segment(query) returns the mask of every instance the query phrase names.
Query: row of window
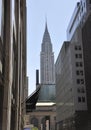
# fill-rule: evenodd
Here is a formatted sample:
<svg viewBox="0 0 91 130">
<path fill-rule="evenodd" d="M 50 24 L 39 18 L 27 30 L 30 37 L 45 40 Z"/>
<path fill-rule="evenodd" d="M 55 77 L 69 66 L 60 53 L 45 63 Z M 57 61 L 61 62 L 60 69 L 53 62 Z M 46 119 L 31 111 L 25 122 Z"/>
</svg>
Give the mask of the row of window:
<svg viewBox="0 0 91 130">
<path fill-rule="evenodd" d="M 82 67 L 83 65 L 83 63 L 81 62 L 76 62 L 76 67 Z"/>
<path fill-rule="evenodd" d="M 75 54 L 75 58 L 82 58 L 82 54 Z"/>
<path fill-rule="evenodd" d="M 84 104 L 85 100 L 85 97 L 78 97 L 78 103 L 83 102 Z"/>
<path fill-rule="evenodd" d="M 75 48 L 75 50 L 81 50 L 81 46 L 80 45 L 76 45 Z"/>
<path fill-rule="evenodd" d="M 77 84 L 84 84 L 84 79 L 77 79 Z"/>
<path fill-rule="evenodd" d="M 83 70 L 76 70 L 76 75 L 78 75 L 79 77 L 79 75 L 83 76 Z"/>
<path fill-rule="evenodd" d="M 83 94 L 81 93 L 85 93 L 85 90 L 83 86 L 80 86 L 85 84 L 84 83 L 84 79 L 82 78 L 78 78 L 77 77 L 76 82 L 79 86 L 80 84 L 79 88 L 77 88 L 77 92 Z M 81 69 L 82 70 L 77 69 L 76 71 L 76 75 L 79 76 L 83 76 L 84 74 L 83 70 Z M 85 97 L 83 96 L 79 96 L 78 99 L 78 103 L 84 103 L 85 101 Z M 83 65 L 82 61 L 77 62 L 75 63 L 76 67 L 83 67 Z M 76 54 L 75 53 L 75 58 L 78 59 L 82 59 L 82 54 L 80 53 Z M 81 50 L 81 46 L 80 45 L 76 45 L 75 48 L 76 52 L 78 50 Z"/>
<path fill-rule="evenodd" d="M 85 91 L 83 87 L 77 89 L 78 93 L 85 93 Z"/>
</svg>

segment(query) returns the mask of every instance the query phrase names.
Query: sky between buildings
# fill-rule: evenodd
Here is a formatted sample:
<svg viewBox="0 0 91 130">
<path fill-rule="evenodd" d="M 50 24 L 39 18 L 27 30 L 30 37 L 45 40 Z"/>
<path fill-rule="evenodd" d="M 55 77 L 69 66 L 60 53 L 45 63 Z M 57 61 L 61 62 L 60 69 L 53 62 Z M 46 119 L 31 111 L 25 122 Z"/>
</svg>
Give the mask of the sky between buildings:
<svg viewBox="0 0 91 130">
<path fill-rule="evenodd" d="M 41 45 L 43 36 L 45 29 L 45 23 L 47 18 L 47 23 L 49 32 L 50 34 L 51 40 L 53 47 L 54 57 L 56 62 L 56 60 L 62 45 L 65 40 L 66 42 L 67 38 L 66 31 L 70 20 L 77 2 L 81 0 L 27 0 L 27 74 L 29 78 L 29 96 L 36 88 L 36 69 L 39 69 L 40 71 L 40 57 Z"/>
</svg>

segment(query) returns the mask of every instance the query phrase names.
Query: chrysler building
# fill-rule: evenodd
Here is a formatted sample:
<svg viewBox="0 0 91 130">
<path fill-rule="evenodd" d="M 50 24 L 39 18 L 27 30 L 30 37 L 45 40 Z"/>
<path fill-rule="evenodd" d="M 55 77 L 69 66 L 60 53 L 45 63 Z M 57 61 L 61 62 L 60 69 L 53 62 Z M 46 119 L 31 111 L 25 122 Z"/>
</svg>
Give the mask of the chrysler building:
<svg viewBox="0 0 91 130">
<path fill-rule="evenodd" d="M 54 58 L 54 52 L 52 50 L 52 45 L 50 37 L 48 30 L 47 24 L 46 22 L 45 31 L 43 37 L 41 48 L 40 59 L 40 71 L 41 75 L 40 73 L 41 77 L 41 84 L 55 84 L 55 73 Z"/>
</svg>

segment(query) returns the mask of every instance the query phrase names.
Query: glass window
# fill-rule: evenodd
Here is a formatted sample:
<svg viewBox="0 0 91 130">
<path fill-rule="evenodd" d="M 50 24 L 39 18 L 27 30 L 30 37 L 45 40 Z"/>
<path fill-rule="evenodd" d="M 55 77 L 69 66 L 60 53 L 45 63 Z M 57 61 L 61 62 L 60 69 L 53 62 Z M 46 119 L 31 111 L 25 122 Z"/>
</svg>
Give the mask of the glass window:
<svg viewBox="0 0 91 130">
<path fill-rule="evenodd" d="M 85 97 L 82 97 L 82 102 L 85 102 Z"/>
<path fill-rule="evenodd" d="M 85 93 L 85 91 L 83 87 L 79 88 L 81 87 L 77 88 L 77 92 L 80 93 Z"/>
<path fill-rule="evenodd" d="M 80 71 L 80 75 L 83 75 L 83 71 L 81 69 Z"/>
<path fill-rule="evenodd" d="M 84 84 L 84 79 L 77 79 L 77 84 Z"/>
<path fill-rule="evenodd" d="M 78 46 L 75 46 L 75 50 L 81 50 L 81 46 L 80 45 L 76 45 Z"/>
<path fill-rule="evenodd" d="M 80 79 L 81 84 L 84 84 L 84 79 Z"/>
<path fill-rule="evenodd" d="M 80 84 L 80 79 L 77 79 L 77 84 Z"/>
<path fill-rule="evenodd" d="M 82 67 L 83 65 L 83 63 L 81 62 L 76 62 L 76 67 Z"/>
<path fill-rule="evenodd" d="M 75 54 L 75 57 L 78 58 L 78 54 Z"/>
<path fill-rule="evenodd" d="M 82 58 L 82 54 L 75 54 L 75 58 Z"/>
<path fill-rule="evenodd" d="M 76 74 L 79 75 L 79 70 L 78 71 L 77 69 Z"/>
<path fill-rule="evenodd" d="M 79 54 L 79 58 L 82 58 L 82 54 Z"/>
<path fill-rule="evenodd" d="M 83 75 L 83 70 L 77 70 L 76 73 L 78 75 Z"/>
<path fill-rule="evenodd" d="M 81 97 L 78 97 L 78 102 L 81 102 Z"/>
<path fill-rule="evenodd" d="M 80 67 L 84 66 L 83 65 L 81 61 L 80 63 Z"/>
</svg>

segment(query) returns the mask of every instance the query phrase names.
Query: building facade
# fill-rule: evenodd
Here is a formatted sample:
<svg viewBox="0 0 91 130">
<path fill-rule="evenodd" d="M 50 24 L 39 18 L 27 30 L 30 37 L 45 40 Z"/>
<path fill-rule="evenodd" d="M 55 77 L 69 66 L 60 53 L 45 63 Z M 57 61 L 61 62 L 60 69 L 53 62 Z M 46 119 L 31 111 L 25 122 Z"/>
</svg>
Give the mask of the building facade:
<svg viewBox="0 0 91 130">
<path fill-rule="evenodd" d="M 23 122 L 24 106 L 25 106 L 24 102 L 26 83 L 26 1 L 24 0 L 0 0 L 0 130 L 21 130 L 23 127 Z"/>
<path fill-rule="evenodd" d="M 67 40 L 69 40 L 69 42 L 64 43 L 62 48 L 57 59 L 56 64 L 56 77 L 57 97 L 57 128 L 58 130 L 60 129 L 64 130 L 68 129 L 75 130 L 90 130 L 91 128 L 91 90 L 90 86 L 91 86 L 90 78 L 91 74 L 90 70 L 91 62 L 90 63 L 91 59 L 90 53 L 91 51 L 90 43 L 91 45 L 91 40 L 90 36 L 91 30 L 91 1 L 89 0 L 83 0 L 78 3 L 77 4 L 73 14 L 67 30 Z M 59 94 L 59 98 L 58 96 Z"/>
<path fill-rule="evenodd" d="M 55 113 L 56 109 L 56 105 L 55 104 L 45 103 L 37 103 L 36 106 L 36 110 L 35 110 L 32 112 L 26 114 L 25 117 L 25 127 L 28 126 L 32 126 L 30 127 L 35 126 L 40 130 L 52 130 L 50 129 L 55 130 L 56 124 L 56 111 Z"/>
<path fill-rule="evenodd" d="M 69 42 L 64 42 L 64 43 L 61 50 L 59 54 L 55 65 L 56 71 L 56 96 L 57 114 L 56 120 L 57 124 L 57 130 L 63 129 L 62 130 L 68 129 L 73 130 L 84 130 L 87 128 L 83 126 L 87 125 L 86 118 L 85 118 L 87 115 L 87 109 L 86 92 L 85 84 L 84 69 L 84 65 L 83 58 L 82 47 L 79 43 L 75 43 L 73 44 Z M 80 124 L 81 125 L 82 125 L 81 127 L 83 128 L 80 128 Z M 81 124 L 85 124 L 83 125 Z"/>
<path fill-rule="evenodd" d="M 76 29 L 79 25 L 82 26 L 84 24 L 88 17 L 91 12 L 91 1 L 89 0 L 80 0 L 80 2 L 78 2 L 75 8 L 72 16 L 67 29 L 67 39 L 68 41 L 72 39 L 74 32 L 75 34 Z"/>
</svg>

